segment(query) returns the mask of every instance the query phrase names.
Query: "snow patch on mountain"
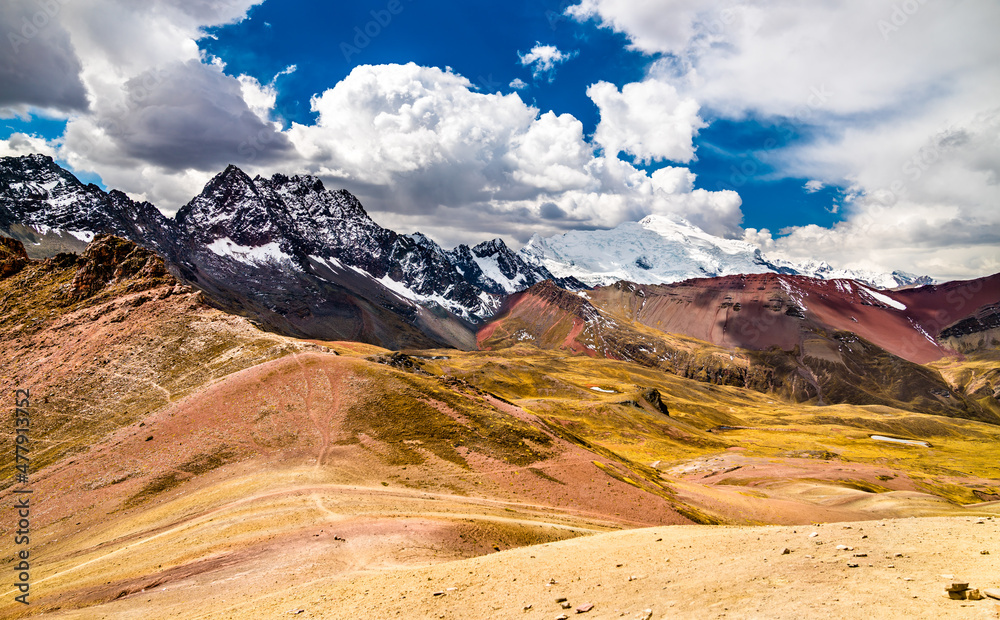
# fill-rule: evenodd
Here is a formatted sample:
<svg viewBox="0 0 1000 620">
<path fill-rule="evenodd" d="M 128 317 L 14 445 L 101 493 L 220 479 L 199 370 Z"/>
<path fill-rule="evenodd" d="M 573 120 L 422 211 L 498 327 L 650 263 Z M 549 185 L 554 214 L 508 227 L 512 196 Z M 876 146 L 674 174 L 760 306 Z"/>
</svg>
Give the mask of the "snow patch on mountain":
<svg viewBox="0 0 1000 620">
<path fill-rule="evenodd" d="M 253 264 L 257 265 L 270 263 L 292 262 L 292 256 L 285 253 L 280 249 L 280 243 L 272 242 L 256 247 L 245 246 L 237 244 L 227 237 L 223 237 L 206 245 L 207 249 L 219 256 L 229 257 L 245 264 Z"/>
<path fill-rule="evenodd" d="M 496 256 L 487 256 L 481 257 L 477 256 L 474 260 L 481 271 L 483 276 L 489 279 L 503 289 L 507 293 L 513 293 L 528 287 L 525 285 L 525 274 L 519 272 L 514 279 L 503 274 Z"/>
<path fill-rule="evenodd" d="M 341 262 L 335 258 L 325 258 L 314 255 L 310 255 L 309 258 L 326 267 L 332 271 L 343 271 L 345 268 Z"/>
<path fill-rule="evenodd" d="M 90 243 L 93 239 L 96 233 L 89 231 L 80 231 L 68 230 L 66 232 L 75 238 L 85 243 Z"/>
<path fill-rule="evenodd" d="M 879 293 L 867 288 L 860 287 L 860 290 L 865 294 L 876 301 L 898 310 L 906 310 L 907 306 L 886 295 Z"/>
</svg>

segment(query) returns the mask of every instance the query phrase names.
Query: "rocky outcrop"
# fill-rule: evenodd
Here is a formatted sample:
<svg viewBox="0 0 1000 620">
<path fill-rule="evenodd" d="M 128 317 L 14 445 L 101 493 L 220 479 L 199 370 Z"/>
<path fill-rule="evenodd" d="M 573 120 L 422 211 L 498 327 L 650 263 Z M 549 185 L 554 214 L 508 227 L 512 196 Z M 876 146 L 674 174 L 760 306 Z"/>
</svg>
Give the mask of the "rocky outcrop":
<svg viewBox="0 0 1000 620">
<path fill-rule="evenodd" d="M 654 388 L 645 388 L 640 393 L 641 398 L 656 410 L 664 414 L 669 416 L 669 411 L 666 404 L 663 401 L 660 392 Z"/>
<path fill-rule="evenodd" d="M 84 299 L 110 285 L 125 284 L 125 292 L 136 292 L 162 285 L 174 279 L 168 272 L 162 259 L 154 253 L 127 240 L 110 235 L 98 235 L 79 259 L 79 266 L 70 285 L 71 296 L 77 299 Z"/>
<path fill-rule="evenodd" d="M 28 256 L 22 243 L 18 240 L 6 237 L 0 237 L 0 280 L 16 274 L 22 270 L 29 262 Z"/>
</svg>

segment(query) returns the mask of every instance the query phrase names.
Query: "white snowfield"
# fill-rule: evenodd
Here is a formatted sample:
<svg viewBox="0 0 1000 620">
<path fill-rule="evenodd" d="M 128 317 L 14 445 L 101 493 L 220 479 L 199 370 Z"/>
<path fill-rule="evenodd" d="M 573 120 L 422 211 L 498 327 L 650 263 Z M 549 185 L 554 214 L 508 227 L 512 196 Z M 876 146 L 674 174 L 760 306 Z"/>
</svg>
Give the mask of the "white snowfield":
<svg viewBox="0 0 1000 620">
<path fill-rule="evenodd" d="M 913 283 L 917 277 L 904 272 L 883 273 L 867 270 L 835 269 L 827 263 L 815 261 L 795 263 L 778 259 L 772 260 L 762 254 L 759 249 L 747 242 L 714 236 L 683 219 L 652 215 L 638 222 L 626 222 L 610 230 L 574 231 L 546 238 L 536 235 L 520 250 L 526 259 L 541 263 L 558 277 L 574 277 L 591 286 L 607 285 L 622 280 L 645 284 L 667 284 L 694 278 L 784 271 L 790 273 L 829 280 L 835 279 L 854 280 L 876 288 L 893 288 Z M 880 302 L 898 309 L 899 303 L 892 299 L 875 297 Z"/>
</svg>

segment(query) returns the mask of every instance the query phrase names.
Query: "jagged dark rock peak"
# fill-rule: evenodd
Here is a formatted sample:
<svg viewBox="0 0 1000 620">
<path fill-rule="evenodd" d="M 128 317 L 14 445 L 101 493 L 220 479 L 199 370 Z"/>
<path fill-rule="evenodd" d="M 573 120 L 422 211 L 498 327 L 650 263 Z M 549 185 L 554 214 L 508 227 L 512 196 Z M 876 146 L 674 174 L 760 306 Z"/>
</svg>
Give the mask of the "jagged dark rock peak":
<svg viewBox="0 0 1000 620">
<path fill-rule="evenodd" d="M 133 201 L 120 191 L 105 192 L 93 184 L 85 185 L 47 156 L 37 155 L 0 158 L 0 231 L 25 242 L 30 254 L 35 247 L 42 246 L 39 252 L 51 254 L 62 248 L 53 237 L 62 237 L 69 248 L 82 249 L 95 233 L 108 233 L 128 238 L 158 250 L 163 247 L 169 235 L 170 223 L 151 203 Z"/>
<path fill-rule="evenodd" d="M 553 280 L 561 287 L 573 290 L 582 290 L 587 286 L 573 278 L 556 278 L 543 264 L 529 263 L 524 255 L 512 251 L 501 238 L 483 242 L 471 248 L 465 245 L 460 245 L 448 253 L 450 259 L 469 283 L 481 289 L 497 295 L 506 295 L 526 289 L 545 280 Z"/>
<path fill-rule="evenodd" d="M 254 317 L 267 326 L 290 335 L 365 340 L 381 344 L 474 346 L 471 325 L 492 316 L 508 294 L 553 277 L 543 265 L 529 263 L 499 240 L 447 251 L 422 234 L 401 235 L 374 222 L 357 199 L 346 190 L 329 190 L 317 177 L 277 175 L 253 178 L 232 164 L 212 179 L 201 192 L 169 220 L 148 202 L 137 202 L 117 190 L 106 193 L 95 185 L 85 185 L 45 155 L 0 158 L 0 233 L 22 240 L 31 255 L 42 257 L 68 251 L 81 252 L 96 234 L 114 234 L 151 249 L 163 256 L 176 276 L 202 289 L 218 307 Z M 583 284 L 571 279 L 558 281 L 568 288 L 583 288 Z"/>
</svg>

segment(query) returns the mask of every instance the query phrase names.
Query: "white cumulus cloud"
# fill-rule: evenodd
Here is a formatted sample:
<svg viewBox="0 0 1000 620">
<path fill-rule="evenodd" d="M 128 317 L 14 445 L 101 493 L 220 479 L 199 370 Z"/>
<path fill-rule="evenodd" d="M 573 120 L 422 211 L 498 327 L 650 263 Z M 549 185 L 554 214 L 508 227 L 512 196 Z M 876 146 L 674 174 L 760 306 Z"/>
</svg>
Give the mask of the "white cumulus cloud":
<svg viewBox="0 0 1000 620">
<path fill-rule="evenodd" d="M 315 97 L 312 105 L 319 118 L 314 125 L 293 124 L 286 134 L 302 158 L 297 167 L 325 177 L 333 184 L 352 188 L 387 226 L 419 229 L 448 244 L 502 233 L 523 241 L 534 232 L 551 233 L 578 226 L 612 226 L 653 213 L 677 213 L 720 234 L 737 234 L 742 214 L 737 193 L 694 190 L 694 175 L 685 168 L 667 168 L 650 175 L 606 150 L 602 156 L 585 137 L 582 123 L 570 114 L 543 113 L 522 101 L 518 94 L 478 93 L 468 79 L 452 72 L 412 64 L 359 66 L 334 87 Z M 659 153 L 668 151 L 667 138 L 661 135 L 654 144 Z M 690 132 L 682 135 L 682 149 L 690 149 Z"/>
<path fill-rule="evenodd" d="M 822 181 L 814 180 L 809 180 L 804 184 L 803 189 L 808 193 L 815 193 L 823 189 L 825 185 Z"/>
<path fill-rule="evenodd" d="M 787 252 L 830 261 L 855 260 L 943 277 L 983 275 L 996 268 L 1000 255 L 1000 215 L 997 179 L 1000 175 L 1000 143 L 995 139 L 1000 87 L 995 68 L 1000 65 L 999 4 L 988 0 L 944 1 L 841 0 L 834 2 L 794 2 L 790 0 L 665 0 L 641 3 L 624 0 L 583 0 L 566 11 L 571 16 L 625 34 L 634 49 L 650 55 L 649 79 L 672 84 L 683 98 L 693 98 L 705 115 L 741 121 L 751 119 L 803 134 L 780 147 L 764 143 L 747 153 L 775 168 L 774 177 L 808 178 L 807 191 L 823 186 L 848 188 L 848 199 L 838 206 L 846 221 L 829 228 L 815 226 L 786 230 L 773 240 Z M 930 220 L 916 221 L 913 214 L 923 214 Z M 963 232 L 960 223 L 976 232 Z"/>
<path fill-rule="evenodd" d="M 577 55 L 577 51 L 567 52 L 560 51 L 556 46 L 546 45 L 536 42 L 535 46 L 526 53 L 519 53 L 520 63 L 524 66 L 532 68 L 533 76 L 537 79 L 545 76 L 549 81 L 553 81 L 556 66 L 573 58 Z"/>
<path fill-rule="evenodd" d="M 587 93 L 600 110 L 601 118 L 594 137 L 610 157 L 623 151 L 644 162 L 667 160 L 687 163 L 696 158 L 693 138 L 705 124 L 699 116 L 699 105 L 694 99 L 681 97 L 672 85 L 656 80 L 649 80 L 642 82 L 625 84 L 620 91 L 612 84 L 601 81 L 589 87 Z"/>
</svg>

